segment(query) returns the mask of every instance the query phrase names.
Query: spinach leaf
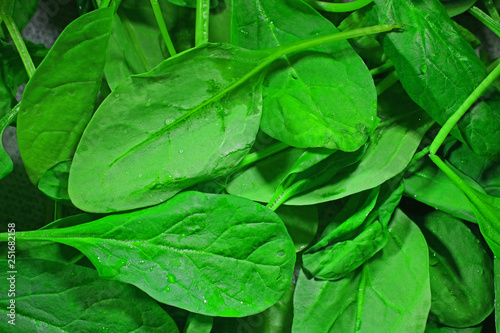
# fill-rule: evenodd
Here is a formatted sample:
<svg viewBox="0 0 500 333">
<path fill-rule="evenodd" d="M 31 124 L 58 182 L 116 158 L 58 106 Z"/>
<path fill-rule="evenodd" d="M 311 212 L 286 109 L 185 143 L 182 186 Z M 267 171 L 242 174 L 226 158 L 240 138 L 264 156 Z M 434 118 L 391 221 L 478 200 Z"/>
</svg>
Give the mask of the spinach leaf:
<svg viewBox="0 0 500 333">
<path fill-rule="evenodd" d="M 366 147 L 363 147 L 354 152 L 345 152 L 339 151 L 335 152 L 327 151 L 306 151 L 299 157 L 286 176 L 277 188 L 268 205 L 272 209 L 274 209 L 294 196 L 321 185 L 327 182 L 331 179 L 341 170 L 359 161 L 363 156 Z"/>
<path fill-rule="evenodd" d="M 481 326 L 472 327 L 468 328 L 458 328 L 450 327 L 439 325 L 433 322 L 428 322 L 424 333 L 479 333 L 483 330 Z"/>
<path fill-rule="evenodd" d="M 273 304 L 281 298 L 291 282 L 295 259 L 295 249 L 283 223 L 273 212 L 259 204 L 241 198 L 225 195 L 213 195 L 194 192 L 185 192 L 161 205 L 128 213 L 107 216 L 96 221 L 61 229 L 50 229 L 16 233 L 17 240 L 47 240 L 73 246 L 86 255 L 97 269 L 101 277 L 136 285 L 158 301 L 201 314 L 223 316 L 242 316 L 260 312 Z"/>
<path fill-rule="evenodd" d="M 371 13 L 377 22 L 385 23 L 398 22 L 408 26 L 405 33 L 382 37 L 382 47 L 393 63 L 401 82 L 409 96 L 441 125 L 450 117 L 486 76 L 486 68 L 464 38 L 456 31 L 455 27 L 438 0 L 420 1 L 416 2 L 407 0 L 396 1 L 376 0 Z M 482 155 L 494 155 L 500 153 L 500 141 L 495 133 L 500 133 L 500 117 L 497 106 L 498 102 L 494 101 L 490 105 L 485 100 L 475 106 L 459 123 L 460 133 L 455 129 L 452 133 L 455 137 L 468 144 L 475 153 Z"/>
<path fill-rule="evenodd" d="M 315 147 L 322 147 L 352 152 L 359 149 L 366 141 L 375 128 L 378 121 L 376 115 L 376 94 L 374 84 L 366 66 L 347 41 L 311 48 L 307 53 L 293 54 L 277 61 L 264 80 L 263 93 L 263 110 L 261 128 L 267 134 L 289 145 L 302 148 Z M 338 32 L 334 25 L 302 1 L 278 0 L 239 1 L 233 0 L 231 39 L 233 44 L 252 49 L 264 49 L 319 35 Z"/>
<path fill-rule="evenodd" d="M 39 4 L 39 0 L 26 0 L 20 1 L 4 0 L 4 5 L 8 5 L 10 3 L 9 13 L 19 30 L 23 30 L 37 10 Z M 2 26 L 0 26 L 0 38 L 7 38 L 9 35 L 8 31 Z"/>
<path fill-rule="evenodd" d="M 86 130 L 79 145 L 70 170 L 69 185 L 69 196 L 77 208 L 93 212 L 107 212 L 131 209 L 157 204 L 171 197 L 179 191 L 203 180 L 219 176 L 238 164 L 251 148 L 257 132 L 261 114 L 260 105 L 261 96 L 258 76 L 243 86 L 235 88 L 269 52 L 256 53 L 228 45 L 209 44 L 184 53 L 165 61 L 151 72 L 133 77 L 117 87 L 99 107 Z"/>
<path fill-rule="evenodd" d="M 104 69 L 107 82 L 113 91 L 117 86 L 131 75 L 144 73 L 150 71 L 166 58 L 168 57 L 168 53 L 164 49 L 164 43 L 160 31 L 156 22 L 151 4 L 149 0 L 127 0 L 122 3 L 113 19 L 111 34 L 106 56 L 106 63 Z M 159 4 L 162 10 L 167 29 L 172 29 L 178 21 L 178 16 L 184 12 L 183 9 L 173 5 L 168 0 L 159 0 Z"/>
<path fill-rule="evenodd" d="M 473 152 L 465 145 L 458 142 L 454 144 L 451 143 L 444 147 L 444 151 L 443 153 L 447 161 L 459 170 L 476 181 L 489 195 L 500 197 L 500 164 L 497 162 L 487 157 L 478 155 Z"/>
<path fill-rule="evenodd" d="M 104 56 L 108 41 L 111 24 L 113 8 L 97 10 L 82 16 L 68 25 L 28 83 L 24 92 L 17 121 L 17 134 L 19 147 L 25 168 L 32 182 L 36 185 L 43 173 L 55 164 L 72 157 L 82 133 L 91 117 L 103 74 Z"/>
<path fill-rule="evenodd" d="M 295 246 L 296 252 L 299 252 L 308 246 L 314 238 L 318 229 L 318 212 L 316 206 L 281 206 L 275 211 L 283 221 L 287 229 L 287 230 L 293 241 Z"/>
<path fill-rule="evenodd" d="M 371 260 L 345 278 L 337 281 L 323 281 L 309 278 L 302 270 L 297 281 L 294 299 L 294 314 L 292 331 L 297 333 L 308 332 L 420 332 L 424 330 L 430 305 L 430 294 L 427 246 L 423 236 L 416 225 L 405 215 L 397 209 L 389 226 L 389 239 L 386 246 Z"/>
<path fill-rule="evenodd" d="M 170 332 L 178 332 L 176 325 L 169 315 L 153 300 L 135 287 L 114 281 L 108 281 L 100 279 L 94 270 L 80 266 L 74 265 L 69 266 L 51 261 L 35 259 L 18 259 L 17 264 L 19 269 L 15 277 L 15 327 L 18 332 L 58 332 L 62 331 L 73 332 Z M 0 287 L 1 293 L 0 303 L 4 319 L 0 323 L 0 329 L 5 332 L 12 330 L 12 326 L 8 323 L 12 298 L 8 298 L 9 283 L 2 283 Z M 3 267 L 7 267 L 7 260 L 3 259 L 0 262 Z"/>
<path fill-rule="evenodd" d="M 206 316 L 194 313 L 189 313 L 185 327 L 183 333 L 210 333 L 212 329 L 213 323 L 213 317 Z"/>
<path fill-rule="evenodd" d="M 344 277 L 356 269 L 371 258 L 386 245 L 388 238 L 387 227 L 393 213 L 401 198 L 404 188 L 401 183 L 394 191 L 393 184 L 389 183 L 380 188 L 376 188 L 368 193 L 358 194 L 362 199 L 350 197 L 349 201 L 334 219 L 334 225 L 327 226 L 320 240 L 306 251 L 302 257 L 304 270 L 314 277 L 323 280 L 336 280 Z M 361 208 L 351 201 L 362 202 Z M 354 215 L 349 214 L 356 206 Z"/>
<path fill-rule="evenodd" d="M 376 187 L 395 176 L 406 168 L 426 132 L 430 127 L 432 122 L 406 95 L 397 85 L 385 93 L 379 101 L 379 116 L 381 120 L 371 138 L 365 153 L 359 162 L 340 171 L 331 179 L 321 186 L 304 193 L 295 196 L 285 203 L 289 205 L 309 205 L 338 199 Z M 243 172 L 230 181 L 227 187 L 227 191 L 232 194 L 246 197 L 253 200 L 264 202 L 269 202 L 273 195 L 275 190 L 295 162 L 301 152 L 300 150 L 283 152 L 256 164 Z"/>
<path fill-rule="evenodd" d="M 483 247 L 479 238 L 461 221 L 442 212 L 437 211 L 425 216 L 421 229 L 429 246 L 429 253 L 431 292 L 432 297 L 431 308 L 431 317 L 442 324 L 455 327 L 469 327 L 480 323 L 492 312 L 494 300 L 493 279 L 493 262 Z"/>
<path fill-rule="evenodd" d="M 470 222 L 477 223 L 477 219 L 469 203 L 467 196 L 438 168 L 430 160 L 422 159 L 410 168 L 405 176 L 405 194 L 414 199 L 459 218 L 466 220 Z M 467 183 L 480 191 L 484 190 L 473 180 L 464 175 Z"/>
<path fill-rule="evenodd" d="M 38 184 L 38 188 L 46 195 L 56 201 L 60 201 L 72 205 L 68 193 L 68 184 L 69 172 L 71 165 L 72 160 L 66 160 L 56 164 L 45 172 L 41 178 Z"/>
</svg>

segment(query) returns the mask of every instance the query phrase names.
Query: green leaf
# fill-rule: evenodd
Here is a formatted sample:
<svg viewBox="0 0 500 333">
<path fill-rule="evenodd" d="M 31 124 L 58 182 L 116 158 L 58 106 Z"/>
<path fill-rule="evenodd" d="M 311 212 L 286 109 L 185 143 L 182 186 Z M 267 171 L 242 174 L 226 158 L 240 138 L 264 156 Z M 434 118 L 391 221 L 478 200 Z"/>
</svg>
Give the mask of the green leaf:
<svg viewBox="0 0 500 333">
<path fill-rule="evenodd" d="M 354 152 L 332 151 L 322 151 L 310 150 L 306 151 L 300 156 L 279 185 L 276 190 L 268 205 L 272 209 L 274 209 L 295 195 L 300 194 L 328 182 L 332 178 L 343 169 L 358 162 L 363 156 L 367 146 L 365 146 Z"/>
<path fill-rule="evenodd" d="M 195 8 L 196 6 L 196 1 L 198 0 L 167 0 L 170 2 L 178 6 L 188 7 Z M 213 8 L 217 7 L 218 3 L 219 0 L 210 0 L 210 7 Z"/>
<path fill-rule="evenodd" d="M 292 283 L 283 297 L 273 305 L 264 311 L 248 317 L 240 318 L 226 318 L 218 317 L 214 318 L 214 327 L 212 332 L 223 333 L 245 332 L 260 333 L 291 333 L 293 314 L 293 299 L 295 284 Z"/>
<path fill-rule="evenodd" d="M 468 43 L 458 32 L 443 7 L 438 0 L 418 1 L 403 0 L 397 1 L 375 0 L 372 14 L 380 24 L 397 22 L 405 24 L 407 28 L 403 33 L 386 35 L 382 39 L 383 49 L 394 64 L 398 76 L 408 95 L 441 125 L 451 116 L 486 76 L 486 68 Z M 498 97 L 496 96 L 491 104 L 483 101 L 474 106 L 459 123 L 460 132 L 455 129 L 452 134 L 469 145 L 473 151 L 481 155 L 494 155 L 500 152 L 500 139 L 491 133 L 500 132 L 500 116 L 498 112 Z"/>
<path fill-rule="evenodd" d="M 404 189 L 402 185 L 394 189 L 392 182 L 383 186 L 380 192 L 380 188 L 376 188 L 367 193 L 358 194 L 358 198 L 351 197 L 344 207 L 333 220 L 334 226 L 328 225 L 319 241 L 307 250 L 302 257 L 304 270 L 314 277 L 323 280 L 337 280 L 346 276 L 371 258 L 386 245 L 388 238 L 387 226 L 396 207 L 399 203 Z M 361 203 L 361 207 L 357 207 L 353 201 Z M 349 216 L 354 207 L 355 213 Z"/>
<path fill-rule="evenodd" d="M 122 84 L 101 104 L 86 130 L 79 145 L 70 170 L 69 193 L 72 202 L 80 209 L 93 212 L 107 212 L 131 209 L 157 204 L 171 197 L 181 190 L 201 181 L 220 176 L 239 163 L 251 148 L 257 132 L 261 113 L 260 106 L 261 98 L 258 76 L 237 89 L 233 87 L 259 63 L 268 52 L 258 53 L 227 45 L 209 44 L 168 59 L 151 72 L 133 77 Z"/>
<path fill-rule="evenodd" d="M 186 324 L 184 328 L 184 333 L 210 333 L 212 329 L 213 323 L 213 317 L 207 316 L 202 315 L 194 313 L 189 313 Z"/>
<path fill-rule="evenodd" d="M 294 315 L 292 331 L 296 333 L 325 332 L 368 332 L 372 333 L 383 332 L 422 332 L 426 324 L 430 303 L 430 294 L 427 246 L 423 236 L 416 225 L 400 211 L 397 209 L 389 226 L 389 239 L 387 245 L 371 260 L 345 278 L 337 281 L 322 281 L 308 278 L 302 270 L 299 275 L 294 298 Z"/>
<path fill-rule="evenodd" d="M 3 0 L 2 3 L 6 5 L 12 2 L 12 5 L 7 12 L 13 19 L 20 32 L 24 29 L 31 19 L 37 10 L 39 4 L 39 0 L 25 0 L 21 1 L 15 0 Z M 0 38 L 4 39 L 9 38 L 9 34 L 7 30 L 4 26 L 0 26 Z M 2 18 L 0 16 L 0 23 L 2 22 Z"/>
<path fill-rule="evenodd" d="M 377 125 L 375 86 L 366 66 L 347 41 L 315 47 L 306 53 L 288 55 L 276 62 L 264 80 L 263 95 L 263 110 L 261 128 L 267 134 L 289 145 L 302 148 L 319 147 L 349 151 L 358 150 L 366 141 Z M 320 35 L 339 32 L 334 25 L 309 6 L 300 1 L 280 0 L 267 0 L 249 1 L 241 0 L 232 2 L 232 16 L 231 39 L 233 44 L 252 49 L 265 49 Z"/>
<path fill-rule="evenodd" d="M 86 255 L 97 269 L 101 277 L 132 284 L 143 290 L 158 301 L 205 315 L 228 316 L 243 316 L 263 311 L 281 298 L 291 282 L 295 259 L 295 249 L 283 223 L 276 214 L 261 205 L 242 198 L 225 195 L 213 195 L 194 192 L 185 192 L 161 205 L 128 213 L 107 216 L 96 221 L 62 229 L 40 230 L 16 234 L 16 240 L 48 240 L 73 246 Z"/>
<path fill-rule="evenodd" d="M 26 70 L 19 54 L 14 44 L 6 43 L 0 40 L 0 73 L 1 77 L 0 86 L 1 94 L 0 103 L 0 116 L 7 114 L 16 103 L 16 96 L 20 85 L 28 81 L 28 77 Z M 48 50 L 44 45 L 35 44 L 28 40 L 23 40 L 34 63 L 37 66 L 47 54 Z"/>
<path fill-rule="evenodd" d="M 482 326 L 479 326 L 467 328 L 459 328 L 443 326 L 433 322 L 428 322 L 424 333 L 480 333 L 482 330 Z"/>
<path fill-rule="evenodd" d="M 60 36 L 27 85 L 22 98 L 21 107 L 17 122 L 17 133 L 19 147 L 27 173 L 33 183 L 37 184 L 43 173 L 55 164 L 72 157 L 82 133 L 92 114 L 102 78 L 105 58 L 105 50 L 108 42 L 113 10 L 114 9 L 100 9 L 84 15 L 69 24 Z"/>
<path fill-rule="evenodd" d="M 466 175 L 473 179 L 490 195 L 500 197 L 500 164 L 497 162 L 484 156 L 480 156 L 471 151 L 467 146 L 467 145 L 457 142 L 454 144 L 452 143 L 444 146 L 444 155 L 446 159 L 451 164 Z"/>
<path fill-rule="evenodd" d="M 151 70 L 168 57 L 160 31 L 154 15 L 150 0 L 128 0 L 121 3 L 119 9 L 113 20 L 111 34 L 106 56 L 106 63 L 104 69 L 107 82 L 113 91 L 119 84 L 132 75 L 144 73 Z M 184 11 L 183 9 L 173 5 L 168 0 L 158 0 L 159 4 L 162 10 L 167 29 L 171 29 L 176 25 Z"/>
<path fill-rule="evenodd" d="M 432 296 L 431 311 L 432 318 L 447 326 L 462 327 L 467 327 L 479 324 L 492 312 L 494 300 L 493 279 L 493 262 L 483 247 L 479 238 L 471 232 L 469 228 L 459 220 L 440 211 L 436 211 L 425 216 L 421 229 L 427 241 L 429 248 L 429 252 L 431 291 Z"/>
<path fill-rule="evenodd" d="M 275 211 L 283 221 L 287 229 L 287 230 L 293 241 L 297 253 L 307 247 L 315 237 L 318 227 L 318 212 L 316 206 L 281 206 Z"/>
<path fill-rule="evenodd" d="M 495 300 L 496 300 L 499 299 L 500 295 L 500 264 L 499 260 L 495 256 L 494 261 L 494 280 L 495 296 Z M 496 323 L 500 322 L 500 305 L 495 301 L 495 321 Z M 496 332 L 498 333 L 500 330 L 500 325 L 496 325 Z"/>
<path fill-rule="evenodd" d="M 410 197 L 432 207 L 443 211 L 453 216 L 466 220 L 470 222 L 477 223 L 476 217 L 466 195 L 438 168 L 430 161 L 426 159 L 422 159 L 410 168 L 408 172 L 405 176 L 405 194 Z M 468 184 L 481 191 L 483 190 L 475 181 L 463 175 Z"/>
<path fill-rule="evenodd" d="M 173 333 L 179 332 L 173 320 L 157 303 L 135 287 L 117 282 L 103 280 L 99 278 L 95 270 L 75 265 L 66 265 L 50 261 L 35 259 L 17 259 L 16 264 L 18 271 L 15 275 L 15 298 L 8 296 L 9 283 L 2 283 L 0 289 L 2 294 L 0 301 L 3 320 L 0 323 L 0 330 L 5 332 L 13 330 L 20 332 L 164 332 Z M 8 321 L 12 319 L 9 315 L 11 300 L 15 300 L 15 326 L 10 325 Z M 7 260 L 0 260 L 3 267 L 7 267 Z"/>
<path fill-rule="evenodd" d="M 52 199 L 56 201 L 60 201 L 66 203 L 71 204 L 71 202 L 68 193 L 68 184 L 69 172 L 71 165 L 72 160 L 67 160 L 58 163 L 46 171 L 41 178 L 38 184 L 38 188 L 46 195 Z"/>
<path fill-rule="evenodd" d="M 321 186 L 303 194 L 299 194 L 287 201 L 287 205 L 308 205 L 335 200 L 376 187 L 397 175 L 407 167 L 425 133 L 430 127 L 432 123 L 427 115 L 407 97 L 400 87 L 396 86 L 382 95 L 379 104 L 379 116 L 381 120 L 370 140 L 369 145 L 360 162 L 342 170 L 333 178 Z M 298 150 L 286 151 L 257 163 L 233 179 L 227 186 L 227 191 L 232 194 L 263 202 L 269 202 L 280 183 L 303 151 Z"/>
<path fill-rule="evenodd" d="M 444 6 L 449 17 L 453 17 L 463 13 L 466 11 L 475 4 L 477 0 L 441 0 L 441 2 Z"/>
</svg>

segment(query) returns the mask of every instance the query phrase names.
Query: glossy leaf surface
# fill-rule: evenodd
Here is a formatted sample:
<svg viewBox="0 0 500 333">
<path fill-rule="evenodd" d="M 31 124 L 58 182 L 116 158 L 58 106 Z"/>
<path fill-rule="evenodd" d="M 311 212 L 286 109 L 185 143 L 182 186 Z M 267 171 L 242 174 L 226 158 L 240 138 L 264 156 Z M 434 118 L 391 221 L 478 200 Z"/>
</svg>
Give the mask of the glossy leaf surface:
<svg viewBox="0 0 500 333">
<path fill-rule="evenodd" d="M 431 316 L 444 325 L 456 327 L 467 327 L 479 324 L 492 312 L 494 300 L 493 277 L 493 262 L 483 247 L 478 237 L 472 233 L 470 229 L 459 220 L 439 211 L 426 215 L 422 228 L 423 233 L 426 238 L 429 248 L 430 278 L 432 299 L 431 308 Z"/>
<path fill-rule="evenodd" d="M 467 42 L 456 30 L 443 7 L 438 0 L 420 1 L 402 0 L 396 1 L 374 0 L 373 12 L 376 22 L 382 24 L 398 22 L 407 25 L 406 33 L 387 35 L 382 38 L 383 49 L 393 62 L 399 78 L 409 96 L 441 125 L 451 116 L 486 76 L 486 68 Z M 500 115 L 496 101 L 491 105 L 482 100 L 467 113 L 459 123 L 460 133 L 456 129 L 451 133 L 461 140 L 466 142 L 476 153 L 483 155 L 494 155 L 500 152 Z"/>
<path fill-rule="evenodd" d="M 384 98 L 379 101 L 379 116 L 381 120 L 370 140 L 367 150 L 359 162 L 342 170 L 334 177 L 320 187 L 311 190 L 303 194 L 299 194 L 287 201 L 287 205 L 309 205 L 338 199 L 376 187 L 403 171 L 410 161 L 425 133 L 432 123 L 427 115 L 413 103 L 409 99 L 402 91 L 398 89 L 386 92 Z M 275 190 L 291 168 L 302 152 L 297 150 L 283 152 L 256 164 L 246 170 L 228 184 L 227 191 L 232 194 L 246 197 L 255 201 L 269 202 L 273 195 Z M 401 105 L 405 106 L 401 114 Z"/>
<path fill-rule="evenodd" d="M 103 332 L 163 332 L 174 333 L 179 332 L 173 320 L 157 303 L 135 287 L 114 281 L 107 281 L 99 278 L 98 274 L 93 270 L 85 267 L 74 265 L 69 266 L 51 261 L 36 259 L 19 259 L 17 263 L 19 270 L 15 277 L 15 307 L 16 311 L 15 326 L 11 326 L 7 321 L 10 301 L 7 297 L 8 284 L 3 282 L 0 288 L 2 295 L 0 302 L 2 308 L 1 312 L 4 319 L 0 323 L 0 329 L 5 332 L 11 331 L 13 327 L 20 332 Z M 7 267 L 7 260 L 1 260 L 2 266 Z"/>
<path fill-rule="evenodd" d="M 68 25 L 37 69 L 27 85 L 23 95 L 20 112 L 17 121 L 17 134 L 19 147 L 24 164 L 31 181 L 36 184 L 45 171 L 57 163 L 72 157 L 82 134 L 93 112 L 95 102 L 101 83 L 105 58 L 105 53 L 110 33 L 113 9 L 100 9 L 84 15 Z M 83 58 L 82 53 L 88 55 Z"/>
<path fill-rule="evenodd" d="M 132 284 L 140 288 L 158 301 L 205 315 L 230 316 L 244 316 L 262 311 L 280 299 L 287 289 L 291 281 L 295 260 L 295 249 L 283 223 L 271 210 L 245 199 L 226 195 L 213 195 L 196 192 L 185 192 L 161 205 L 133 212 L 108 216 L 96 221 L 62 229 L 49 229 L 17 234 L 19 239 L 48 240 L 73 246 L 86 255 L 97 269 L 101 277 Z"/>
<path fill-rule="evenodd" d="M 387 245 L 373 259 L 345 278 L 337 281 L 325 281 L 310 279 L 301 271 L 299 275 L 294 298 L 294 315 L 292 331 L 296 333 L 323 332 L 422 332 L 425 327 L 430 306 L 430 294 L 427 246 L 423 236 L 417 226 L 398 209 L 390 224 L 390 235 Z"/>
<path fill-rule="evenodd" d="M 262 130 L 271 136 L 291 146 L 306 148 L 311 147 L 322 147 L 347 151 L 355 151 L 365 143 L 377 124 L 376 109 L 376 96 L 374 84 L 365 64 L 346 41 L 317 46 L 306 53 L 286 56 L 276 63 L 264 80 L 263 95 L 263 113 L 261 125 Z M 233 2 L 231 37 L 233 44 L 252 49 L 265 49 L 325 34 L 338 32 L 334 25 L 302 1 L 278 0 L 265 0 L 251 1 L 239 0 Z"/>
<path fill-rule="evenodd" d="M 233 85 L 251 71 L 268 53 L 258 53 L 227 45 L 209 44 L 168 59 L 151 72 L 133 77 L 118 87 L 100 106 L 86 130 L 79 145 L 70 171 L 69 194 L 73 203 L 80 209 L 93 212 L 108 212 L 138 208 L 157 204 L 171 197 L 181 190 L 201 181 L 217 177 L 236 165 L 250 150 L 257 132 L 261 114 L 260 104 L 261 98 L 258 76 L 235 90 Z"/>
</svg>

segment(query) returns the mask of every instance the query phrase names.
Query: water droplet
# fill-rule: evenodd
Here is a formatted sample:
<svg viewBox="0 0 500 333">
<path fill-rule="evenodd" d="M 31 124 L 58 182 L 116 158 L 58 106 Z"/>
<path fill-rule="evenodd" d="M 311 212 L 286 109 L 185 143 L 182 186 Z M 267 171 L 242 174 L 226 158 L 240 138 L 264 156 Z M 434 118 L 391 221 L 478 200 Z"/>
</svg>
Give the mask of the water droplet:
<svg viewBox="0 0 500 333">
<path fill-rule="evenodd" d="M 176 279 L 175 281 L 175 276 L 172 274 L 168 274 L 167 277 L 167 281 L 171 283 L 175 283 Z"/>
<path fill-rule="evenodd" d="M 428 66 L 425 64 L 424 64 L 420 66 L 420 70 L 424 75 L 428 70 Z"/>
<path fill-rule="evenodd" d="M 245 35 L 249 35 L 249 32 L 245 30 L 240 30 L 241 33 Z"/>
<path fill-rule="evenodd" d="M 285 251 L 281 250 L 282 251 L 277 252 L 277 256 L 282 257 L 285 255 Z"/>
<path fill-rule="evenodd" d="M 439 263 L 438 256 L 437 258 L 436 253 L 432 253 L 432 254 L 429 258 L 429 265 L 431 266 L 435 266 Z"/>
<path fill-rule="evenodd" d="M 181 150 L 179 150 L 179 153 L 182 154 L 184 152 L 181 148 Z"/>
<path fill-rule="evenodd" d="M 117 93 L 113 96 L 115 96 L 117 98 L 121 95 Z"/>
<path fill-rule="evenodd" d="M 202 303 L 205 303 L 206 305 L 207 301 L 206 299 L 202 301 L 204 302 Z"/>
<path fill-rule="evenodd" d="M 170 286 L 166 286 L 165 289 L 166 292 L 170 292 Z"/>
<path fill-rule="evenodd" d="M 151 273 L 154 269 L 154 266 L 153 266 L 149 268 L 149 269 Z"/>
<path fill-rule="evenodd" d="M 138 177 L 141 178 L 142 176 L 142 174 L 139 174 Z"/>
<path fill-rule="evenodd" d="M 143 260 L 139 261 L 139 265 L 140 263 L 141 265 L 145 263 L 145 262 L 146 261 Z"/>
</svg>

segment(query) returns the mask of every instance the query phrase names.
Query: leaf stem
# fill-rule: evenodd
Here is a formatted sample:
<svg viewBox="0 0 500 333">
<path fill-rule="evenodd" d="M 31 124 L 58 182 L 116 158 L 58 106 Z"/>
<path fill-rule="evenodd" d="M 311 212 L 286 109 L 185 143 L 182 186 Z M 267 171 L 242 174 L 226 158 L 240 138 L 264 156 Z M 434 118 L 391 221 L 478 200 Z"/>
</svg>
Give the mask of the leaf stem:
<svg viewBox="0 0 500 333">
<path fill-rule="evenodd" d="M 379 96 L 392 86 L 394 84 L 399 81 L 398 80 L 398 76 L 395 70 L 391 72 L 383 79 L 376 85 L 376 90 L 377 96 Z"/>
<path fill-rule="evenodd" d="M 173 56 L 177 54 L 174 47 L 168 32 L 163 16 L 158 0 L 150 0 L 153 11 L 158 25 L 163 38 L 167 47 L 170 56 Z"/>
<path fill-rule="evenodd" d="M 35 71 L 35 67 L 30 55 L 27 49 L 23 39 L 20 32 L 11 16 L 5 14 L 3 18 L 8 31 L 9 32 L 14 43 L 17 49 L 20 56 L 29 78 L 31 78 Z"/>
<path fill-rule="evenodd" d="M 484 4 L 488 11 L 490 15 L 496 22 L 500 23 L 500 16 L 492 0 L 483 0 Z"/>
<path fill-rule="evenodd" d="M 500 23 L 496 21 L 491 17 L 475 6 L 469 9 L 469 13 L 471 14 L 482 23 L 498 36 L 500 37 Z"/>
<path fill-rule="evenodd" d="M 489 86 L 494 80 L 500 76 L 500 65 L 497 66 L 479 85 L 468 97 L 462 104 L 454 114 L 448 119 L 436 136 L 430 146 L 429 151 L 431 155 L 435 154 L 442 144 L 450 132 L 453 128 L 467 111 L 473 104 Z"/>
<path fill-rule="evenodd" d="M 287 144 L 280 142 L 276 143 L 256 152 L 246 155 L 237 166 L 232 169 L 232 171 L 235 171 L 245 167 L 263 159 L 280 152 L 291 147 Z"/>
<path fill-rule="evenodd" d="M 377 75 L 382 74 L 388 71 L 394 67 L 394 63 L 393 65 L 392 61 L 388 60 L 388 61 L 381 65 L 372 69 L 369 71 L 372 76 L 376 76 Z"/>
<path fill-rule="evenodd" d="M 7 126 L 11 124 L 19 112 L 20 108 L 20 103 L 13 107 L 10 112 L 8 112 L 5 116 L 0 119 L 0 134 Z"/>
<path fill-rule="evenodd" d="M 307 1 L 313 8 L 323 11 L 332 12 L 348 12 L 357 10 L 366 6 L 370 4 L 374 0 L 357 0 L 357 1 L 342 3 L 334 3 L 322 1 Z"/>
<path fill-rule="evenodd" d="M 195 45 L 197 46 L 202 44 L 208 42 L 209 30 L 209 20 L 210 0 L 197 0 L 196 5 L 196 17 L 195 40 Z"/>
</svg>

